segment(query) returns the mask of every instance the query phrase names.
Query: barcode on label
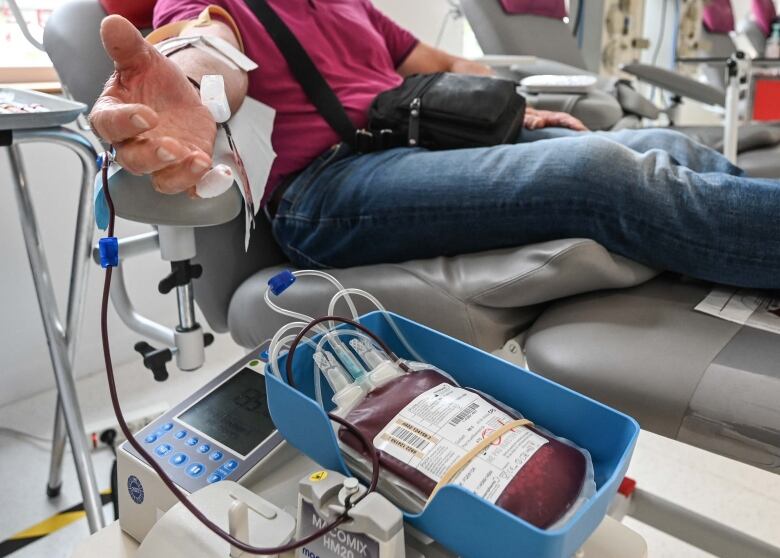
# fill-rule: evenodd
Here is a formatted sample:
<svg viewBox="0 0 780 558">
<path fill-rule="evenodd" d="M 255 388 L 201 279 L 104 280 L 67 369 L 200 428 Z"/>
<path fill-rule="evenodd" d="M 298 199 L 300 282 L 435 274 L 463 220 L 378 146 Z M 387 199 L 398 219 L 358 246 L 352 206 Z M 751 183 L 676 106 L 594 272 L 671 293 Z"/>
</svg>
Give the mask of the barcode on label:
<svg viewBox="0 0 780 558">
<path fill-rule="evenodd" d="M 452 426 L 456 426 L 460 423 L 474 415 L 479 407 L 479 405 L 477 402 L 473 402 L 460 411 L 454 418 L 449 421 Z"/>
<path fill-rule="evenodd" d="M 390 435 L 419 451 L 424 450 L 430 443 L 429 441 L 418 435 L 400 426 L 396 426 L 393 430 Z"/>
</svg>

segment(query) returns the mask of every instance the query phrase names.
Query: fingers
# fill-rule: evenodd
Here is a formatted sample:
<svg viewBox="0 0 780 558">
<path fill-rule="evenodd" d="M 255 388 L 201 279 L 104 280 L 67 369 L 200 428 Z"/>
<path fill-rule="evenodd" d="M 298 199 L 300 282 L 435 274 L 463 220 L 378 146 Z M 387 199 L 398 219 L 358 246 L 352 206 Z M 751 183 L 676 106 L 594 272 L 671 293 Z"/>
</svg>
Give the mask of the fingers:
<svg viewBox="0 0 780 558">
<path fill-rule="evenodd" d="M 95 132 L 108 143 L 119 143 L 134 137 L 155 127 L 159 120 L 157 113 L 148 106 L 141 104 L 131 104 L 123 103 L 112 96 L 101 96 L 96 102 L 90 115 L 90 122 Z"/>
<path fill-rule="evenodd" d="M 526 115 L 524 119 L 524 127 L 530 130 L 535 130 L 544 127 L 545 123 L 544 119 L 540 117 L 533 115 Z"/>
<path fill-rule="evenodd" d="M 583 122 L 578 119 L 574 117 L 570 117 L 572 118 L 572 123 L 571 127 L 573 130 L 586 132 L 584 131 L 589 131 L 589 129 L 585 126 Z"/>
<path fill-rule="evenodd" d="M 117 71 L 136 70 L 141 68 L 159 54 L 151 45 L 144 40 L 140 32 L 126 19 L 117 15 L 109 15 L 101 21 L 100 34 L 105 50 L 114 62 Z"/>
<path fill-rule="evenodd" d="M 533 110 L 526 113 L 524 120 L 524 125 L 527 129 L 534 130 L 549 127 L 563 127 L 578 131 L 588 131 L 587 127 L 577 118 L 567 113 L 540 110 L 542 111 Z"/>
<path fill-rule="evenodd" d="M 581 121 L 575 117 L 568 114 L 561 114 L 555 123 L 556 125 L 568 128 L 577 131 L 587 131 L 587 129 Z"/>
<path fill-rule="evenodd" d="M 140 138 L 131 140 L 116 146 L 116 160 L 124 168 L 133 174 L 149 174 L 159 171 L 173 165 L 189 156 L 193 152 L 176 139 L 168 137 L 160 138 Z"/>
<path fill-rule="evenodd" d="M 156 172 L 152 176 L 152 183 L 156 190 L 162 193 L 173 194 L 191 190 L 209 169 L 211 165 L 211 158 L 202 151 L 197 151 L 185 157 L 182 161 Z"/>
</svg>

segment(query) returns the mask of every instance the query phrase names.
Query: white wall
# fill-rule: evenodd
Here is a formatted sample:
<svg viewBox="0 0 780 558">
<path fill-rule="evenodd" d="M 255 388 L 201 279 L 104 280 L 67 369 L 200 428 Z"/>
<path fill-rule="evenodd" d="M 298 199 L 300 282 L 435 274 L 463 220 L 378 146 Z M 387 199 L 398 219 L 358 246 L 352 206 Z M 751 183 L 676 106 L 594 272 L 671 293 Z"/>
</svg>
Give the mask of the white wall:
<svg viewBox="0 0 780 558">
<path fill-rule="evenodd" d="M 442 22 L 450 7 L 446 0 L 373 0 L 374 4 L 385 13 L 413 33 L 421 40 L 432 45 L 438 34 Z M 462 53 L 463 37 L 463 19 L 455 21 L 449 21 L 440 47 L 453 54 L 458 54 Z"/>
<path fill-rule="evenodd" d="M 53 386 L 53 376 L 20 228 L 7 158 L 4 152 L 0 152 L 0 405 L 20 399 Z M 60 147 L 30 144 L 23 149 L 40 224 L 61 311 L 65 312 L 80 166 L 75 156 Z M 155 285 L 170 269 L 155 255 L 132 260 L 127 266 L 126 276 L 131 296 L 141 311 L 153 318 L 172 325 L 176 317 L 175 297 L 158 295 Z M 444 0 L 374 0 L 380 8 L 427 43 L 433 43 L 449 6 Z M 100 291 L 102 287 L 102 270 L 94 266 L 90 268 L 90 280 L 76 372 L 79 376 L 102 370 L 98 315 Z M 111 336 L 113 356 L 117 364 L 138 358 L 131 348 L 140 337 L 130 331 L 114 317 L 112 308 Z M 449 23 L 441 46 L 453 53 L 460 53 L 462 48 L 462 21 Z M 116 235 L 121 236 L 146 231 L 149 227 L 119 220 Z"/>
</svg>

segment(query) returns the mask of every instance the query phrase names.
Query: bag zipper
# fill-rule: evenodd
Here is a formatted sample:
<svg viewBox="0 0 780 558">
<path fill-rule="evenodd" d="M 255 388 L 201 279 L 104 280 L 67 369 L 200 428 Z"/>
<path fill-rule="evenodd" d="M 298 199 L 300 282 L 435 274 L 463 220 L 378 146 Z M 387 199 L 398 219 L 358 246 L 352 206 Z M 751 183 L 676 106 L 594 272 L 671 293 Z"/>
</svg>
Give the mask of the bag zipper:
<svg viewBox="0 0 780 558">
<path fill-rule="evenodd" d="M 421 112 L 422 97 L 433 85 L 437 81 L 441 78 L 442 73 L 437 73 L 430 76 L 428 80 L 423 82 L 415 93 L 413 98 L 409 105 L 409 118 L 408 145 L 413 147 L 419 145 L 420 140 L 419 136 Z"/>
<path fill-rule="evenodd" d="M 419 145 L 419 130 L 421 106 L 421 97 L 415 97 L 411 102 L 409 106 L 410 112 L 409 116 L 408 137 L 408 145 L 412 147 Z"/>
</svg>

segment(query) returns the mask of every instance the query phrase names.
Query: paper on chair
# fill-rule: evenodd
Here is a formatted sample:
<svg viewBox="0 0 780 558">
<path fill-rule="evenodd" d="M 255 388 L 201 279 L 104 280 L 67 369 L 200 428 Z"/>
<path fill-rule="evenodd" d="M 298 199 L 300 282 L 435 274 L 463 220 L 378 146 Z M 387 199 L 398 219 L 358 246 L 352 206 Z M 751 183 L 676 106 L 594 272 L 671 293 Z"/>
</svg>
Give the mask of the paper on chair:
<svg viewBox="0 0 780 558">
<path fill-rule="evenodd" d="M 276 113 L 274 109 L 247 96 L 239 110 L 228 122 L 233 137 L 244 164 L 249 184 L 248 189 L 239 167 L 234 160 L 224 131 L 219 131 L 215 145 L 214 164 L 227 164 L 232 170 L 245 201 L 245 250 L 247 249 L 255 215 L 259 208 L 272 165 L 276 157 L 272 144 L 271 137 Z"/>
<path fill-rule="evenodd" d="M 721 287 L 715 287 L 705 299 L 696 306 L 696 310 L 725 320 L 759 329 L 773 333 L 780 334 L 780 299 L 773 297 L 762 291 Z"/>
</svg>

